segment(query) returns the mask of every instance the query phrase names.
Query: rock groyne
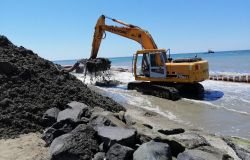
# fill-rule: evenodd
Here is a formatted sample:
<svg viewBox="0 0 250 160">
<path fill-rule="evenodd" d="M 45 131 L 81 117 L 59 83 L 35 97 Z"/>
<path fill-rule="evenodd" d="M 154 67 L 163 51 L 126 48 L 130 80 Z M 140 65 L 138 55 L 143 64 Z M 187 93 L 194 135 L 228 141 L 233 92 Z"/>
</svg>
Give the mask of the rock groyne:
<svg viewBox="0 0 250 160">
<path fill-rule="evenodd" d="M 250 83 L 250 75 L 218 75 L 214 74 L 216 75 L 210 75 L 209 78 L 210 80 L 223 81 L 235 82 Z"/>
</svg>

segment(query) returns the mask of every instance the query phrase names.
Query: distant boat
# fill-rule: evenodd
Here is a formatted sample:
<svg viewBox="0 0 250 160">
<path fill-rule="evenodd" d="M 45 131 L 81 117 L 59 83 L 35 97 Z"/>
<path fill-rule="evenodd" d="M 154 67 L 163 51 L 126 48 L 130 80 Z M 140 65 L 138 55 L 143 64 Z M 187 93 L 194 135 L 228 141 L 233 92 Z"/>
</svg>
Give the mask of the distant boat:
<svg viewBox="0 0 250 160">
<path fill-rule="evenodd" d="M 208 52 L 209 53 L 213 53 L 215 52 L 209 49 Z"/>
</svg>

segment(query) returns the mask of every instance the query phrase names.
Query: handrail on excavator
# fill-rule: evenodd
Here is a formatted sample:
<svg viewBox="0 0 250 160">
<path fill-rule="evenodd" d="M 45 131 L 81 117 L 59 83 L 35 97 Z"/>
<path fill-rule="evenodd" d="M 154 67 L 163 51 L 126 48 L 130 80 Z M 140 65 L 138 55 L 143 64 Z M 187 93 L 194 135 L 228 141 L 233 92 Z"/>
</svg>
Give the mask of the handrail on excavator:
<svg viewBox="0 0 250 160">
<path fill-rule="evenodd" d="M 140 27 L 130 24 L 128 24 L 120 20 L 115 19 L 104 15 L 101 16 L 104 16 L 106 18 L 118 23 L 128 27 L 135 28 L 137 27 L 138 28 Z"/>
</svg>

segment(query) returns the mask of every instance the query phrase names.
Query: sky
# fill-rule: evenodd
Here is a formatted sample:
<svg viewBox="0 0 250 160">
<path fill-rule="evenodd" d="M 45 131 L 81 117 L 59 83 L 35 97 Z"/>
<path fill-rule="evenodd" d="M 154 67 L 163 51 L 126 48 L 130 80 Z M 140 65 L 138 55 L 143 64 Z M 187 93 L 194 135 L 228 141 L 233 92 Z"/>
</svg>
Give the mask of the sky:
<svg viewBox="0 0 250 160">
<path fill-rule="evenodd" d="M 143 0 L 127 0 L 125 1 L 113 0 L 18 0 L 0 0 L 0 35 L 5 35 L 15 44 L 32 50 L 37 53 L 42 57 L 51 60 L 64 60 L 86 58 L 90 56 L 94 27 L 99 16 L 103 14 L 110 17 L 122 20 L 124 22 L 136 25 L 148 31 L 151 35 L 159 48 L 170 48 L 172 53 L 186 53 L 205 52 L 209 49 L 217 51 L 250 49 L 250 1 L 246 0 Z M 115 35 L 111 33 L 106 33 L 106 37 L 102 42 L 98 55 L 98 57 L 117 57 L 132 56 L 136 51 L 141 49 L 140 44 L 129 39 Z M 106 25 L 119 25 L 107 20 Z"/>
</svg>

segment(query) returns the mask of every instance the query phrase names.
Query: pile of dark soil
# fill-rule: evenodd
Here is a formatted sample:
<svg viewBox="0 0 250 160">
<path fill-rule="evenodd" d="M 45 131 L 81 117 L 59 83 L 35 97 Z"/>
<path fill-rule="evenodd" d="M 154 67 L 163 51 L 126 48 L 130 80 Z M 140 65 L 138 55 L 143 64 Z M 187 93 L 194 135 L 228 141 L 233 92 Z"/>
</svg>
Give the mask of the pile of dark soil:
<svg viewBox="0 0 250 160">
<path fill-rule="evenodd" d="M 44 124 L 42 120 L 42 116 L 45 111 L 50 108 L 55 107 L 62 109 L 66 108 L 66 104 L 72 101 L 77 101 L 82 102 L 92 107 L 100 107 L 110 111 L 115 112 L 126 109 L 108 97 L 104 97 L 91 90 L 84 84 L 69 73 L 60 72 L 53 63 L 40 57 L 31 51 L 26 49 L 23 47 L 18 47 L 14 45 L 4 36 L 0 36 L 0 125 L 0 138 L 10 138 L 18 136 L 20 134 L 44 130 Z"/>
</svg>

